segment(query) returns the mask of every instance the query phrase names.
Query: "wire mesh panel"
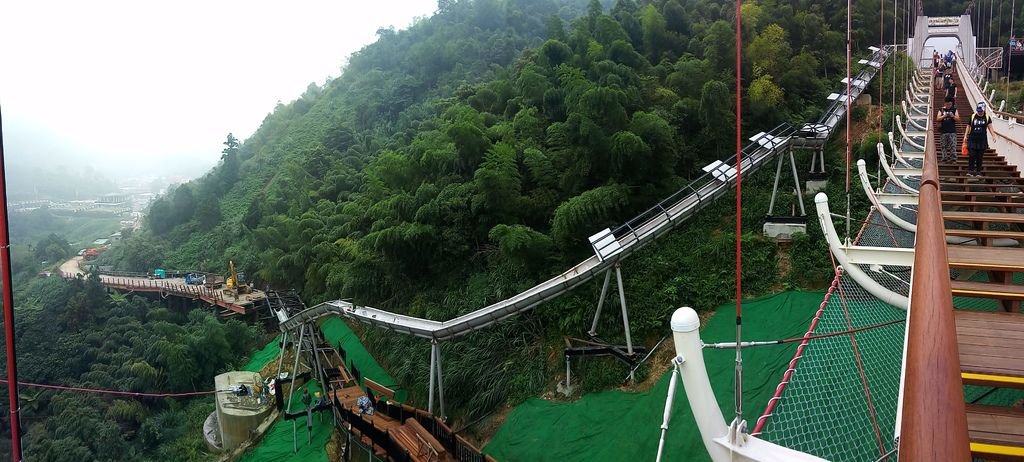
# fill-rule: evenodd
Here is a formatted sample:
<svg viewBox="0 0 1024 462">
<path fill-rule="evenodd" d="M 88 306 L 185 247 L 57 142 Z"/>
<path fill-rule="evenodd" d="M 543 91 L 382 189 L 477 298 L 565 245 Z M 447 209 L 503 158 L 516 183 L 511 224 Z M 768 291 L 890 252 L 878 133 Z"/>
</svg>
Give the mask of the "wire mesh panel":
<svg viewBox="0 0 1024 462">
<path fill-rule="evenodd" d="M 875 461 L 894 448 L 894 433 L 900 381 L 904 324 L 898 323 L 853 333 L 808 341 L 791 364 L 792 371 L 782 385 L 771 412 L 763 417 L 765 424 L 759 436 L 769 441 L 835 461 Z M 839 271 L 809 332 L 814 336 L 853 330 L 905 319 L 906 311 L 880 301 Z M 885 247 L 913 247 L 914 235 L 890 223 L 879 213 L 871 211 L 855 242 L 861 245 Z M 864 272 L 889 290 L 905 295 L 909 292 L 910 271 L 907 267 L 861 266 Z M 907 206 L 891 211 L 911 223 L 916 222 L 916 211 Z M 895 192 L 893 185 L 887 184 L 883 190 Z"/>
</svg>

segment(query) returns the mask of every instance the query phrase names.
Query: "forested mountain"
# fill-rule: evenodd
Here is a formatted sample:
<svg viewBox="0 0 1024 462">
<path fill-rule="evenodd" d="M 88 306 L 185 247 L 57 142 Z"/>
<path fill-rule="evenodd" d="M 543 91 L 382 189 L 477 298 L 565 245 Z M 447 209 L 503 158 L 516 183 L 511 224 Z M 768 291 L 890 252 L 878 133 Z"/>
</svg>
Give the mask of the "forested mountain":
<svg viewBox="0 0 1024 462">
<path fill-rule="evenodd" d="M 299 289 L 308 303 L 341 298 L 417 316 L 446 319 L 516 293 L 587 257 L 587 235 L 621 221 L 674 191 L 709 161 L 728 157 L 733 149 L 734 3 L 714 0 L 681 1 L 441 0 L 436 14 L 401 31 L 381 29 L 377 41 L 350 57 L 342 76 L 321 87 L 312 84 L 298 100 L 277 107 L 244 143 L 229 134 L 220 165 L 202 179 L 178 188 L 152 205 L 146 231 L 106 258 L 129 270 L 149 270 L 156 265 L 222 271 L 231 258 L 262 284 Z M 782 122 L 802 123 L 818 115 L 845 68 L 846 2 L 760 0 L 743 3 L 744 129 L 753 134 Z M 504 401 L 536 393 L 551 376 L 543 341 L 586 331 L 597 291 L 588 286 L 521 318 L 446 346 L 445 383 L 451 405 L 475 415 Z M 731 297 L 731 241 L 728 208 L 701 216 L 658 247 L 631 260 L 626 283 L 635 338 L 659 336 L 672 309 L 684 303 L 707 309 Z M 427 368 L 425 342 L 368 329 L 365 334 L 376 355 L 410 388 L 423 391 Z M 776 244 L 749 236 L 746 251 L 752 270 L 743 283 L 753 293 L 775 285 Z M 856 2 L 854 51 L 878 44 L 879 2 Z M 767 207 L 763 198 L 752 198 L 743 211 L 748 230 L 756 230 Z M 623 374 L 616 370 L 590 370 L 596 383 L 617 383 Z M 605 332 L 614 332 L 615 319 L 606 316 Z"/>
<path fill-rule="evenodd" d="M 165 308 L 162 301 L 151 301 L 135 296 L 108 295 L 96 277 L 90 277 L 69 282 L 56 277 L 23 281 L 18 291 L 17 332 L 18 373 L 20 381 L 118 391 L 167 393 L 205 391 L 212 389 L 212 376 L 240 365 L 240 360 L 262 340 L 262 329 L 234 320 L 224 322 L 199 309 L 186 313 Z M 193 398 L 146 398 L 24 387 L 19 389 L 25 460 L 66 461 L 140 461 L 199 460 L 205 458 L 205 446 L 197 426 L 213 411 L 214 403 L 210 395 Z M 0 440 L 1 453 L 10 454 L 10 431 L 5 422 L 2 432 L 8 436 Z M 0 411 L 10 413 L 6 399 L 0 405 Z"/>
</svg>

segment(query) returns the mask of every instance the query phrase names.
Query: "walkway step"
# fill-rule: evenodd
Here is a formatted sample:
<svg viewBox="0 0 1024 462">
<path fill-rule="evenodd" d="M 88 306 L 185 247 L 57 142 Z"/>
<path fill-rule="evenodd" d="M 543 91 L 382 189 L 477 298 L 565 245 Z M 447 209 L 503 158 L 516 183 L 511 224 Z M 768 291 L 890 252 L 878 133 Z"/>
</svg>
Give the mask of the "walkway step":
<svg viewBox="0 0 1024 462">
<path fill-rule="evenodd" d="M 959 269 L 969 269 L 985 271 L 1024 271 L 1024 248 L 998 248 L 978 246 L 961 246 L 953 245 L 947 247 L 947 252 L 950 268 Z"/>
<path fill-rule="evenodd" d="M 956 236 L 981 239 L 1003 239 L 1024 240 L 1024 232 L 1005 230 L 986 230 L 964 229 L 946 229 L 945 235 L 950 236 Z"/>
<path fill-rule="evenodd" d="M 1024 286 L 1013 284 L 1005 284 L 986 282 L 965 281 L 953 280 L 951 283 L 952 291 L 955 296 L 1009 300 L 1024 300 Z"/>
<path fill-rule="evenodd" d="M 1024 193 L 1020 192 L 1009 192 L 987 191 L 964 191 L 942 190 L 940 195 L 944 198 L 951 197 L 971 197 L 978 198 L 982 197 L 987 198 L 1006 198 L 1010 200 L 1015 199 L 1024 199 Z"/>
<path fill-rule="evenodd" d="M 1019 353 L 1024 346 L 1024 317 L 1017 313 L 972 311 L 954 310 L 956 326 L 962 378 L 964 383 L 1009 388 L 1024 388 L 1024 360 Z"/>
<path fill-rule="evenodd" d="M 947 220 L 962 221 L 988 222 L 1007 223 L 1024 223 L 1024 214 L 1014 213 L 969 212 L 957 211 L 948 211 L 943 213 L 943 218 Z"/>
<path fill-rule="evenodd" d="M 996 207 L 1014 209 L 1024 209 L 1024 202 L 1010 202 L 988 201 L 951 200 L 942 200 L 942 205 L 945 206 L 972 207 Z"/>
<path fill-rule="evenodd" d="M 985 176 L 966 177 L 977 181 L 958 181 L 956 182 L 942 181 L 942 179 L 949 178 L 957 178 L 960 176 L 943 176 L 940 178 L 939 187 L 946 188 L 972 187 L 981 188 L 988 188 L 988 190 L 999 187 L 1016 187 L 1019 192 L 1021 187 L 1024 187 L 1016 176 L 1000 176 L 988 175 L 986 172 Z"/>
<path fill-rule="evenodd" d="M 1019 460 L 1024 459 L 1024 410 L 1013 408 L 971 404 L 966 405 L 972 456 L 992 460 Z"/>
</svg>

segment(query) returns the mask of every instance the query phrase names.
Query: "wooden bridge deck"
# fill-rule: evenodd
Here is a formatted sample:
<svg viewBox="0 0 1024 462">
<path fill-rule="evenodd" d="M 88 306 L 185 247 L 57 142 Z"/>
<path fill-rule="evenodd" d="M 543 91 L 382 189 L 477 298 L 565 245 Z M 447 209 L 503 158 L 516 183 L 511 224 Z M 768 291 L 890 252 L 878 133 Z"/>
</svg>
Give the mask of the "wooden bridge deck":
<svg viewBox="0 0 1024 462">
<path fill-rule="evenodd" d="M 925 172 L 940 187 L 937 201 L 942 213 L 940 221 L 931 223 L 944 223 L 946 236 L 974 237 L 979 245 L 946 245 L 948 269 L 984 272 L 989 282 L 953 279 L 949 286 L 953 296 L 991 299 L 1000 302 L 1004 312 L 953 310 L 961 383 L 988 387 L 1024 389 L 1024 316 L 1020 312 L 1021 302 L 1024 298 L 1024 285 L 1013 284 L 1014 274 L 1024 272 L 1024 248 L 988 246 L 997 238 L 1024 240 L 1024 214 L 1017 213 L 1024 205 L 1024 194 L 1020 190 L 1024 185 L 1017 166 L 1008 164 L 1003 157 L 989 151 L 982 162 L 982 177 L 965 176 L 966 159 L 959 156 L 954 164 L 936 162 L 935 150 L 938 133 L 932 129 L 927 149 Z M 966 404 L 967 431 L 972 456 L 993 460 L 1024 460 L 1024 409 L 973 404 Z M 957 100 L 958 107 L 971 107 L 962 93 Z M 970 225 L 969 229 L 956 228 L 950 225 L 963 227 L 963 221 Z M 990 229 L 991 224 L 999 224 L 1003 229 Z M 963 133 L 963 127 L 958 127 L 958 133 Z M 996 211 L 979 211 L 983 208 Z"/>
<path fill-rule="evenodd" d="M 186 298 L 194 300 L 200 300 L 210 305 L 222 308 L 231 314 L 244 315 L 250 312 L 254 307 L 256 303 L 266 299 L 266 294 L 262 291 L 254 289 L 249 293 L 235 296 L 226 292 L 224 288 L 214 289 L 208 288 L 201 285 L 192 285 L 186 284 L 183 278 L 150 279 L 145 277 L 114 276 L 101 274 L 99 277 L 102 284 L 110 289 L 129 292 L 149 293 Z M 76 277 L 85 273 L 78 267 L 83 257 L 76 257 L 60 266 L 63 277 Z"/>
</svg>

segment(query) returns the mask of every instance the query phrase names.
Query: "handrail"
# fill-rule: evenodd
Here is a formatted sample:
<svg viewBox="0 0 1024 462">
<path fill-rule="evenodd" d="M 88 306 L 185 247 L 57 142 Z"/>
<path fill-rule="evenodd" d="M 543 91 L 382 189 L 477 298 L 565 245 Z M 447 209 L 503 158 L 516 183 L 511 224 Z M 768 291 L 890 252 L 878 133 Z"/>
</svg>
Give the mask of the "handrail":
<svg viewBox="0 0 1024 462">
<path fill-rule="evenodd" d="M 901 391 L 899 457 L 903 461 L 970 460 L 971 456 L 962 384 L 945 237 L 945 230 L 940 199 L 938 168 L 935 153 L 935 142 L 930 129 L 926 142 L 926 153 L 920 191 L 911 296 L 906 335 L 903 385 Z"/>
<path fill-rule="evenodd" d="M 1015 114 L 997 110 L 989 110 L 990 113 L 1000 116 L 1004 118 L 1011 118 L 1018 119 L 1019 124 L 1021 119 L 1024 119 L 1024 114 Z M 991 102 L 986 101 L 986 104 L 991 108 Z"/>
</svg>

